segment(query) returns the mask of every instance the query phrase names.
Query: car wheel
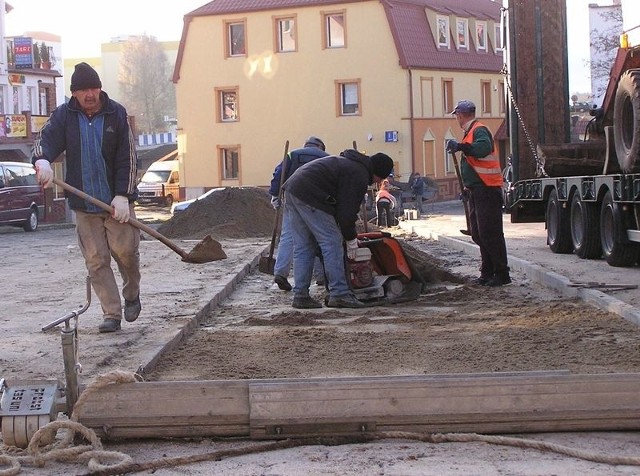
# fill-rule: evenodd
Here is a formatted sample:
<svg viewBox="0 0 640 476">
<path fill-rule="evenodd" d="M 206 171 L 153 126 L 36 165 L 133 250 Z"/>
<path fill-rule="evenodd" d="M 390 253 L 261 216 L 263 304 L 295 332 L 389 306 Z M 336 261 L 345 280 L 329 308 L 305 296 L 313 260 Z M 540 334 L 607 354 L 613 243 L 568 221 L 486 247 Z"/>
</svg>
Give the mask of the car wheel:
<svg viewBox="0 0 640 476">
<path fill-rule="evenodd" d="M 29 217 L 28 218 L 25 222 L 23 227 L 25 231 L 30 232 L 34 231 L 38 228 L 39 222 L 38 213 L 37 209 L 33 208 L 30 211 Z"/>
</svg>

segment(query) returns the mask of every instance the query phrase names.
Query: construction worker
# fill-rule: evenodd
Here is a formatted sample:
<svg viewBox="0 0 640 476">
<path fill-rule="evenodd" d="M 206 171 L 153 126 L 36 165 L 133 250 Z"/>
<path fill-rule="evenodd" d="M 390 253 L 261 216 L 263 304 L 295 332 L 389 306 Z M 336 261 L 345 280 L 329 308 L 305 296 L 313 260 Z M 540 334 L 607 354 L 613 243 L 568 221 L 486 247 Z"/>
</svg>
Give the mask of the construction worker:
<svg viewBox="0 0 640 476">
<path fill-rule="evenodd" d="M 476 119 L 476 108 L 474 103 L 468 100 L 463 100 L 458 102 L 451 114 L 455 116 L 464 133 L 463 141 L 448 140 L 447 151 L 451 153 L 462 151 L 460 165 L 462 180 L 464 187 L 463 193 L 468 202 L 470 231 L 472 239 L 479 246 L 481 254 L 480 276 L 473 282 L 485 286 L 501 286 L 511 283 L 507 258 L 506 246 L 503 229 L 503 193 L 502 189 L 503 181 L 499 160 L 496 154 L 493 138 L 490 130 Z"/>
<path fill-rule="evenodd" d="M 293 258 L 293 237 L 291 231 L 286 207 L 284 211 L 274 271 L 274 281 L 281 290 L 291 291 L 292 287 L 288 280 Z M 309 136 L 302 147 L 289 152 L 285 161 L 285 175 L 284 180 L 288 179 L 299 167 L 315 159 L 329 155 L 325 150 L 325 144 L 319 137 Z M 272 206 L 276 209 L 281 207 L 280 190 L 280 185 L 282 181 L 282 162 L 275 167 L 269 191 L 272 196 L 271 201 Z M 318 282 L 324 281 L 321 259 L 317 256 L 314 267 L 314 273 Z"/>
<path fill-rule="evenodd" d="M 323 259 L 329 293 L 327 307 L 358 308 L 366 306 L 354 296 L 346 280 L 344 244 L 348 259 L 356 259 L 358 247 L 356 222 L 362 201 L 369 185 L 379 183 L 391 173 L 393 160 L 381 152 L 370 157 L 350 148 L 337 155 L 318 158 L 298 169 L 284 184 L 285 196 L 285 208 L 289 214 L 290 224 L 294 240 L 294 274 L 295 278 L 293 308 L 319 308 L 323 305 L 311 297 L 309 291 L 316 248 L 320 247 Z"/>
</svg>

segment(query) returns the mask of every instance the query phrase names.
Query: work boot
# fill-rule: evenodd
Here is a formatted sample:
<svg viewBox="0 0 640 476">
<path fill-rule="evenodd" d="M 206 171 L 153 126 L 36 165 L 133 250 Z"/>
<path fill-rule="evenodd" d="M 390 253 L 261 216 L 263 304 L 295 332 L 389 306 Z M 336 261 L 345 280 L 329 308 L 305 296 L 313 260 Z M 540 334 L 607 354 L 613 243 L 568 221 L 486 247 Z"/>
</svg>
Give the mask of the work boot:
<svg viewBox="0 0 640 476">
<path fill-rule="evenodd" d="M 296 296 L 293 300 L 292 307 L 299 309 L 311 309 L 322 308 L 322 304 L 318 301 L 314 299 L 309 296 Z"/>
<path fill-rule="evenodd" d="M 361 308 L 366 307 L 364 303 L 355 298 L 352 294 L 347 294 L 347 295 L 335 297 L 330 297 L 327 303 L 327 307 L 340 308 Z"/>
<path fill-rule="evenodd" d="M 109 333 L 119 331 L 121 328 L 121 320 L 112 318 L 107 318 L 100 324 L 98 329 L 100 333 Z"/>
<path fill-rule="evenodd" d="M 124 317 L 127 322 L 134 322 L 138 317 L 140 313 L 141 309 L 141 305 L 139 295 L 135 299 L 130 301 L 125 299 L 124 313 Z"/>
<path fill-rule="evenodd" d="M 506 285 L 511 284 L 512 281 L 509 275 L 510 274 L 496 274 L 486 285 L 490 287 L 497 287 Z"/>
<path fill-rule="evenodd" d="M 286 277 L 279 275 L 275 275 L 274 280 L 274 281 L 280 289 L 285 291 L 289 291 L 293 290 L 291 285 L 288 281 Z"/>
<path fill-rule="evenodd" d="M 484 276 L 481 275 L 481 276 L 472 280 L 472 284 L 483 286 L 485 286 L 489 285 L 489 282 L 494 278 L 490 277 Z"/>
</svg>

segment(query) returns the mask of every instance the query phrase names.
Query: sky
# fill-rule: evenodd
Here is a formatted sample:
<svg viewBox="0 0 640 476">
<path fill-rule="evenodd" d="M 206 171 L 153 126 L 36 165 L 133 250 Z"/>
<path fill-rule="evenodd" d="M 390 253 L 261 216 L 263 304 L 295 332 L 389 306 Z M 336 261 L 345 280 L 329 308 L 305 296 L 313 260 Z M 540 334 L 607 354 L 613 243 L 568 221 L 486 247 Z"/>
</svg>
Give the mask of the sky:
<svg viewBox="0 0 640 476">
<path fill-rule="evenodd" d="M 115 37 L 129 35 L 150 35 L 161 41 L 178 41 L 181 36 L 184 15 L 207 3 L 207 0 L 66 0 L 60 2 L 52 0 L 7 0 L 13 9 L 6 17 L 7 36 L 20 35 L 27 31 L 44 31 L 62 36 L 64 58 L 73 58 L 99 56 L 101 44 L 108 42 Z M 590 91 L 591 87 L 589 71 L 586 63 L 589 57 L 589 28 L 588 5 L 594 3 L 601 5 L 610 5 L 613 0 L 566 0 L 567 5 L 570 84 L 570 94 Z M 640 24 L 640 0 L 622 0 L 626 16 L 637 18 Z"/>
</svg>

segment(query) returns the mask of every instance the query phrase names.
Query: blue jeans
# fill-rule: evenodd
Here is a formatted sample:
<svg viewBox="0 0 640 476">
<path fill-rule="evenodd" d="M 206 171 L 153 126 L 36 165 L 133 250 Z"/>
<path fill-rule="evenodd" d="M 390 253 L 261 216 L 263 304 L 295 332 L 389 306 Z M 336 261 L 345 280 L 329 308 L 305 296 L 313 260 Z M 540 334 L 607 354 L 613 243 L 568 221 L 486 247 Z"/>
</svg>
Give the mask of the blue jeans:
<svg viewBox="0 0 640 476">
<path fill-rule="evenodd" d="M 278 245 L 276 260 L 274 267 L 274 275 L 288 278 L 293 260 L 293 252 L 294 248 L 293 239 L 293 235 L 291 229 L 289 215 L 285 206 L 283 212 L 283 217 Z M 317 280 L 324 280 L 324 275 L 320 258 L 316 256 L 314 264 L 313 277 Z"/>
<path fill-rule="evenodd" d="M 341 297 L 351 293 L 346 278 L 343 243 L 343 237 L 334 217 L 327 213 L 312 207 L 296 197 L 285 192 L 285 210 L 289 215 L 289 221 L 294 243 L 293 263 L 295 283 L 293 289 L 294 297 L 308 296 L 317 246 L 321 248 L 330 297 Z"/>
</svg>

